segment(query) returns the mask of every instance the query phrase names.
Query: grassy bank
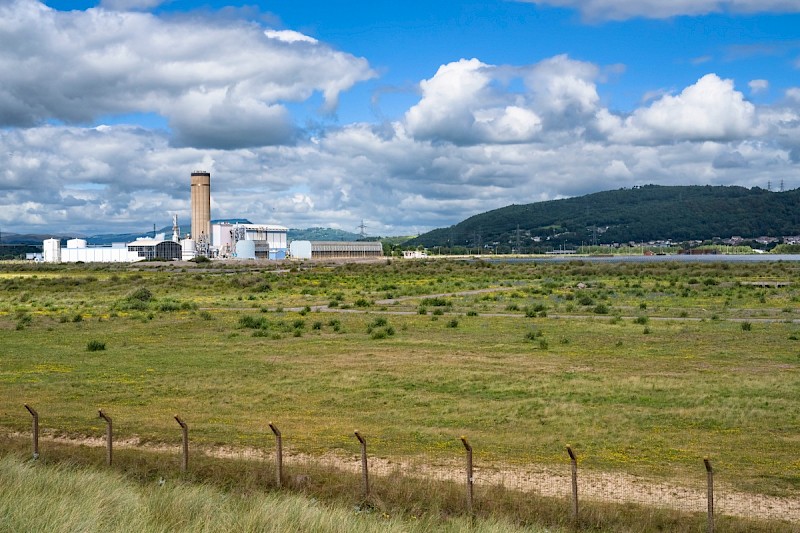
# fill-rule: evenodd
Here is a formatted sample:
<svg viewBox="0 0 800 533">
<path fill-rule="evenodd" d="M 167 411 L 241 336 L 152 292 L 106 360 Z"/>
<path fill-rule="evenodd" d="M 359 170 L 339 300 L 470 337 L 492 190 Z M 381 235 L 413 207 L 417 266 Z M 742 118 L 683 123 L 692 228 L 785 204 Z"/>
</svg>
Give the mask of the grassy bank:
<svg viewBox="0 0 800 533">
<path fill-rule="evenodd" d="M 477 520 L 473 525 L 467 517 L 394 517 L 379 511 L 349 507 L 335 503 L 325 503 L 307 495 L 295 493 L 255 492 L 247 495 L 227 492 L 211 485 L 171 479 L 163 482 L 138 483 L 119 473 L 67 465 L 44 465 L 20 462 L 12 457 L 0 458 L 0 531 L 50 532 L 101 531 L 108 533 L 137 531 L 141 533 L 234 531 L 241 532 L 418 532 L 439 531 L 448 532 L 471 531 L 494 533 L 530 531 L 544 531 L 538 528 L 524 528 L 502 520 Z"/>
</svg>

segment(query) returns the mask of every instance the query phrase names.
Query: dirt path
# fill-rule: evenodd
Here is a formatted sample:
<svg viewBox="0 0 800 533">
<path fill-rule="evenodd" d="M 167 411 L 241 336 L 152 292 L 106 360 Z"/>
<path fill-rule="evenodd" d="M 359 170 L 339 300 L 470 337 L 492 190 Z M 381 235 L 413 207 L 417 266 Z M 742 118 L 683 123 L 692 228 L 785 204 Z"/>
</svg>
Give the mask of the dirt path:
<svg viewBox="0 0 800 533">
<path fill-rule="evenodd" d="M 688 512 L 705 512 L 707 508 L 707 494 L 704 486 L 693 487 L 642 478 L 622 473 L 579 470 L 579 500 L 618 503 L 633 503 Z M 535 493 L 545 496 L 569 498 L 571 489 L 569 465 L 561 467 L 540 465 L 514 466 L 496 465 L 488 467 L 474 466 L 474 483 L 479 497 L 481 487 L 502 486 L 508 489 Z M 715 510 L 717 514 L 746 518 L 787 521 L 800 526 L 800 498 L 780 497 L 734 491 L 718 482 L 715 486 Z M 384 476 L 402 475 L 416 478 L 463 483 L 465 475 L 463 464 L 458 461 L 439 461 L 432 463 L 414 460 L 371 457 L 368 462 L 371 475 Z M 352 473 L 360 473 L 360 458 L 329 453 L 319 456 L 293 452 L 284 448 L 284 464 L 288 469 L 301 470 L 304 465 L 317 465 L 330 467 Z M 196 451 L 211 457 L 265 461 L 274 461 L 274 451 L 253 448 L 213 447 L 192 447 Z M 142 443 L 136 438 L 114 441 L 115 448 L 133 448 L 151 451 L 180 454 L 179 445 Z M 74 438 L 42 436 L 40 440 L 75 446 L 103 447 L 107 444 L 103 438 Z M 12 433 L 12 437 L 29 438 L 28 434 Z M 702 486 L 704 474 L 697 480 Z"/>
</svg>

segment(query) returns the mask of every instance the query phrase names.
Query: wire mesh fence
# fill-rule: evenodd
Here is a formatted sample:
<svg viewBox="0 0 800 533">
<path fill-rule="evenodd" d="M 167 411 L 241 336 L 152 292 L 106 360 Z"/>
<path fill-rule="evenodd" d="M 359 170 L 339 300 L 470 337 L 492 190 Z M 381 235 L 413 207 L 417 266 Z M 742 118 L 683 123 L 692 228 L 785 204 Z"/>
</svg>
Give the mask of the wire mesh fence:
<svg viewBox="0 0 800 533">
<path fill-rule="evenodd" d="M 471 441 L 465 436 L 442 441 L 421 451 L 413 451 L 399 438 L 383 438 L 359 430 L 325 439 L 283 432 L 277 423 L 269 422 L 257 446 L 192 443 L 193 421 L 175 414 L 175 434 L 164 438 L 170 444 L 147 444 L 134 439 L 114 441 L 110 414 L 100 410 L 98 416 L 107 422 L 104 435 L 80 440 L 80 445 L 105 449 L 106 463 L 112 463 L 112 449 L 137 449 L 173 455 L 175 470 L 191 471 L 193 456 L 243 461 L 262 471 L 264 479 L 274 480 L 268 486 L 301 489 L 311 486 L 335 493 L 346 492 L 367 501 L 391 492 L 394 499 L 413 499 L 426 492 L 451 501 L 468 513 L 501 490 L 559 502 L 563 513 L 577 520 L 585 504 L 635 505 L 690 514 L 707 513 L 709 531 L 714 531 L 717 517 L 775 522 L 777 530 L 800 531 L 800 492 L 780 480 L 797 479 L 800 474 L 800 462 L 784 462 L 777 458 L 759 465 L 761 477 L 777 481 L 766 490 L 749 490 L 742 478 L 733 474 L 745 466 L 723 458 L 696 458 L 696 468 L 660 466 L 653 475 L 647 475 L 647 468 L 611 469 L 588 447 L 564 445 L 559 460 L 521 460 L 518 450 L 508 450 L 496 442 Z M 34 460 L 42 455 L 39 414 L 32 406 L 25 404 L 32 420 L 31 445 Z M 46 439 L 59 440 L 45 431 Z"/>
</svg>

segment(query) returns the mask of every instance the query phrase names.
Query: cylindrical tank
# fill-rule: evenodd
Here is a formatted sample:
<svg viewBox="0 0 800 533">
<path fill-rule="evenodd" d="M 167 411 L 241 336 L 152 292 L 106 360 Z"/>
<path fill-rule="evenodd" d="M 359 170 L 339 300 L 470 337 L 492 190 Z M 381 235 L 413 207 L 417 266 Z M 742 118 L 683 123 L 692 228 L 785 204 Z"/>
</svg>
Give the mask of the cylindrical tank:
<svg viewBox="0 0 800 533">
<path fill-rule="evenodd" d="M 60 239 L 48 239 L 43 241 L 43 261 L 51 263 L 61 263 L 61 254 Z"/>
<path fill-rule="evenodd" d="M 241 240 L 236 243 L 236 257 L 239 259 L 256 259 L 255 250 L 255 241 Z"/>
<path fill-rule="evenodd" d="M 310 241 L 300 241 L 296 240 L 291 242 L 290 247 L 290 253 L 293 258 L 300 259 L 312 259 L 312 246 Z"/>
<path fill-rule="evenodd" d="M 191 236 L 196 242 L 200 239 L 201 235 L 205 235 L 207 242 L 211 243 L 210 204 L 210 173 L 205 171 L 194 171 L 191 175 Z"/>
<path fill-rule="evenodd" d="M 180 241 L 182 252 L 182 260 L 188 260 L 196 258 L 196 242 L 192 239 L 185 239 Z"/>
<path fill-rule="evenodd" d="M 70 239 L 66 241 L 66 247 L 69 249 L 82 249 L 87 247 L 87 241 L 83 239 L 73 238 L 75 239 Z"/>
</svg>

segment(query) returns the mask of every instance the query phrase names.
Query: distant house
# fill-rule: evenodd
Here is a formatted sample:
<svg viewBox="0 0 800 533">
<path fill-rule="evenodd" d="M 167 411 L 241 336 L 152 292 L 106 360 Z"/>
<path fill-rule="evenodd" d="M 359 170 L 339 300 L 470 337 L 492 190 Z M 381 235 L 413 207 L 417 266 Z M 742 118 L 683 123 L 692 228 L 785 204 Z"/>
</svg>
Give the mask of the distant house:
<svg viewBox="0 0 800 533">
<path fill-rule="evenodd" d="M 424 251 L 414 250 L 403 250 L 403 257 L 406 259 L 411 259 L 426 258 L 428 254 Z"/>
</svg>

